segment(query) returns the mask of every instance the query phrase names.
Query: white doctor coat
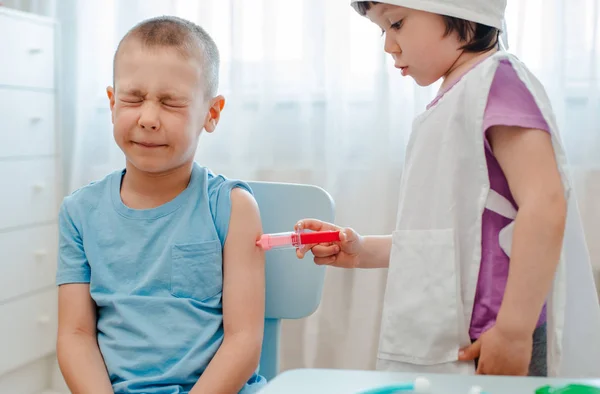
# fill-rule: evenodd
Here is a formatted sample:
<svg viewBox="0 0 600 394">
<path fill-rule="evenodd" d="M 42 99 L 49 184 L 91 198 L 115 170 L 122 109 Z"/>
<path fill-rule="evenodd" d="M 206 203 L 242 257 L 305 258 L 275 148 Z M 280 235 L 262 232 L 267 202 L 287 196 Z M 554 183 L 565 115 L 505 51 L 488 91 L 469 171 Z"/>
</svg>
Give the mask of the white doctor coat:
<svg viewBox="0 0 600 394">
<path fill-rule="evenodd" d="M 416 119 L 408 146 L 401 187 L 397 224 L 393 239 L 384 305 L 377 368 L 383 370 L 474 374 L 475 370 L 473 362 L 457 362 L 459 349 L 470 344 L 469 330 L 481 258 L 482 214 L 486 207 L 512 218 L 516 213 L 506 209 L 504 198 L 490 192 L 484 147 L 483 119 L 488 96 L 497 66 L 502 59 L 508 59 L 535 99 L 551 131 L 554 150 L 568 200 L 568 216 L 563 250 L 548 303 L 548 372 L 550 376 L 600 377 L 600 309 L 578 211 L 569 181 L 567 162 L 549 100 L 542 85 L 516 57 L 501 51 L 484 61 L 466 75 L 432 107 Z M 501 245 L 510 256 L 512 224 L 501 233 Z"/>
</svg>

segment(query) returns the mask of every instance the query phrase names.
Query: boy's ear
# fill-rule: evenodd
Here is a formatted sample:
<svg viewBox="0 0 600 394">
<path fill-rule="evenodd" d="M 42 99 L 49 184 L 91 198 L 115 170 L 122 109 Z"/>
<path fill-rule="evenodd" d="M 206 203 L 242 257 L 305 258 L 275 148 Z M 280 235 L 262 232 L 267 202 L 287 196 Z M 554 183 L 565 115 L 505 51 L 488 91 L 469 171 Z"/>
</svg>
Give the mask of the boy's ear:
<svg viewBox="0 0 600 394">
<path fill-rule="evenodd" d="M 225 99 L 221 94 L 211 100 L 209 106 L 209 110 L 206 116 L 204 124 L 204 128 L 208 133 L 212 133 L 215 129 L 220 119 L 221 112 L 225 105 Z"/>
<path fill-rule="evenodd" d="M 115 96 L 114 89 L 112 86 L 108 86 L 106 90 L 109 101 L 109 104 L 111 112 L 111 118 L 114 125 L 114 116 Z"/>
</svg>

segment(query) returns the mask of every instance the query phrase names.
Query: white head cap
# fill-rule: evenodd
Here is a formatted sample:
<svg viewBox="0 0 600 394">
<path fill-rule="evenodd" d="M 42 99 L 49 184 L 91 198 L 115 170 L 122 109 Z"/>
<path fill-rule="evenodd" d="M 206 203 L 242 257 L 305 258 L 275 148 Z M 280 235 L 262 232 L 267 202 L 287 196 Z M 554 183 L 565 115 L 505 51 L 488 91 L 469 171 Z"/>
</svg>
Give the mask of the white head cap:
<svg viewBox="0 0 600 394">
<path fill-rule="evenodd" d="M 441 15 L 459 18 L 465 20 L 478 23 L 499 29 L 502 33 L 501 41 L 505 48 L 508 48 L 508 44 L 506 32 L 506 26 L 504 18 L 507 0 L 379 0 L 378 2 L 424 11 Z M 359 0 L 351 0 L 351 4 L 355 9 Z"/>
</svg>

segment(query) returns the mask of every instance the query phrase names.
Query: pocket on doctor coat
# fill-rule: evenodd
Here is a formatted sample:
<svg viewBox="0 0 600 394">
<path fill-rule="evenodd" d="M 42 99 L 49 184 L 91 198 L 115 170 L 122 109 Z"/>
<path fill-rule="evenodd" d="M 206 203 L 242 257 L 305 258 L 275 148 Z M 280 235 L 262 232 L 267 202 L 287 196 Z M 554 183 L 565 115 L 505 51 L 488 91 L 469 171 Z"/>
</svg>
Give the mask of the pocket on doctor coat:
<svg viewBox="0 0 600 394">
<path fill-rule="evenodd" d="M 379 358 L 383 359 L 423 365 L 431 365 L 457 361 L 460 342 L 458 312 L 458 304 L 460 300 L 458 283 L 459 283 L 455 245 L 454 229 L 439 230 L 395 231 L 392 237 L 392 246 L 386 293 L 382 318 L 382 327 L 379 351 Z"/>
</svg>

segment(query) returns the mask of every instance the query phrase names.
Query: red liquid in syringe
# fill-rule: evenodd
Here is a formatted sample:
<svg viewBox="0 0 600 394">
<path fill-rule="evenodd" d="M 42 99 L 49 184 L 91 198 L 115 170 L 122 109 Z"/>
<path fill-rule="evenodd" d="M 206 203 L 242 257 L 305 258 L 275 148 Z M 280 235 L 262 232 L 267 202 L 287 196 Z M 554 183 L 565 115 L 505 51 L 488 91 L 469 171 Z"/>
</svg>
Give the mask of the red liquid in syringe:
<svg viewBox="0 0 600 394">
<path fill-rule="evenodd" d="M 302 245 L 335 242 L 340 241 L 339 231 L 322 231 L 318 232 L 291 232 L 272 234 L 263 234 L 257 244 L 264 250 L 290 248 L 296 248 Z"/>
</svg>

